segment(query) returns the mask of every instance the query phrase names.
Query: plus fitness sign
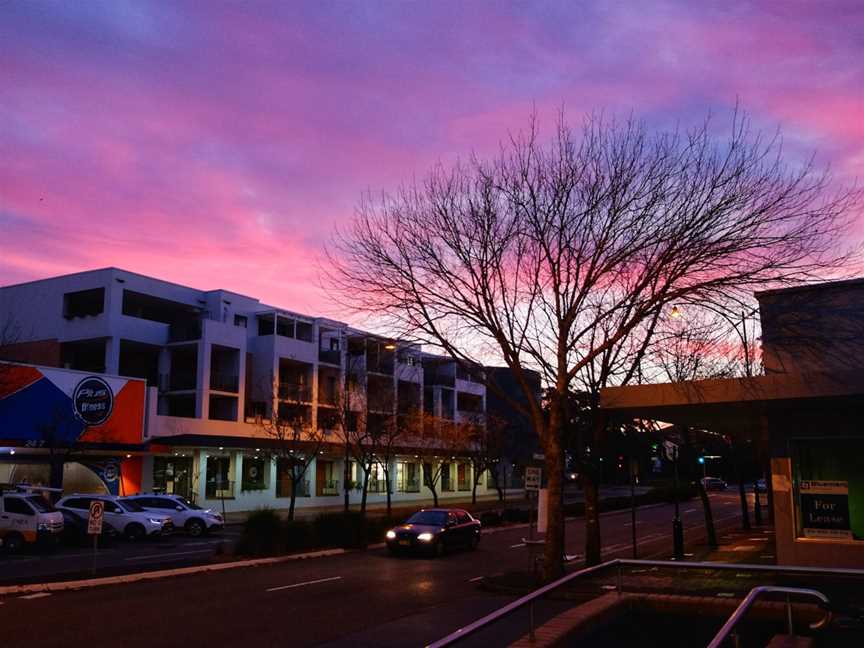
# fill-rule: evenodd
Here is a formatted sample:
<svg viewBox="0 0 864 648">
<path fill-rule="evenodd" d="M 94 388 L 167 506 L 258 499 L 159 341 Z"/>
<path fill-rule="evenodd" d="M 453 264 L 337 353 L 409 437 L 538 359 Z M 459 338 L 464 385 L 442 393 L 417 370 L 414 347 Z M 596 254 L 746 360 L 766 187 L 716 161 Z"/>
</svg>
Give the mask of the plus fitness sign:
<svg viewBox="0 0 864 648">
<path fill-rule="evenodd" d="M 76 416 L 88 426 L 94 426 L 102 424 L 110 417 L 113 407 L 114 396 L 110 387 L 103 379 L 96 377 L 89 377 L 82 380 L 77 386 L 73 395 L 73 407 Z"/>
</svg>

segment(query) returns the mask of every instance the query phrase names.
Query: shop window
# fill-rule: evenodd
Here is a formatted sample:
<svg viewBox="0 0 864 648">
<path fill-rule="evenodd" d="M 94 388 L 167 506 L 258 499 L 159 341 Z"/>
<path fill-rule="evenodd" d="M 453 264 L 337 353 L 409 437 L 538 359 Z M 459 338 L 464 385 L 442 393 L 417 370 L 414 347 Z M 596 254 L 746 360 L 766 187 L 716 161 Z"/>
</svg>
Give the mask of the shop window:
<svg viewBox="0 0 864 648">
<path fill-rule="evenodd" d="M 864 439 L 821 439 L 796 441 L 793 445 L 793 463 L 797 532 L 800 537 L 845 540 L 864 540 Z"/>
<path fill-rule="evenodd" d="M 244 456 L 243 459 L 241 487 L 242 491 L 258 491 L 267 489 L 266 478 L 266 460 L 258 456 Z"/>
<path fill-rule="evenodd" d="M 207 456 L 206 479 L 205 494 L 207 498 L 214 499 L 228 498 L 233 497 L 233 484 L 229 478 L 230 472 L 230 457 L 224 456 Z"/>
<path fill-rule="evenodd" d="M 153 461 L 153 492 L 180 495 L 191 499 L 191 480 L 193 459 L 189 457 L 164 457 L 156 456 Z M 209 459 L 216 459 L 214 456 Z M 227 481 L 227 471 L 225 477 Z"/>
</svg>

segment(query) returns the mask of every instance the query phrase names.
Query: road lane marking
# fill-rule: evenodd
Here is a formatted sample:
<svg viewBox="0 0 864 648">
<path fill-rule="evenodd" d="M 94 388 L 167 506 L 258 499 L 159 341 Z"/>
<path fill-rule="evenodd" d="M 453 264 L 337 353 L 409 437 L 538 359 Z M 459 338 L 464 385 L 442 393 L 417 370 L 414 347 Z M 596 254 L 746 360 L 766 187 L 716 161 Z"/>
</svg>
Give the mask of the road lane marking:
<svg viewBox="0 0 864 648">
<path fill-rule="evenodd" d="M 692 513 L 697 512 L 697 509 L 695 508 L 691 508 L 683 511 L 683 513 L 687 514 L 688 513 Z"/>
<path fill-rule="evenodd" d="M 167 553 L 149 554 L 147 555 L 124 558 L 125 561 L 146 560 L 188 555 L 205 553 L 209 553 L 210 549 L 202 549 L 191 551 Z"/>
<path fill-rule="evenodd" d="M 476 582 L 481 580 L 485 577 L 483 576 L 479 576 L 468 580 L 468 582 Z"/>
<path fill-rule="evenodd" d="M 19 598 L 28 600 L 30 599 L 34 599 L 46 597 L 51 596 L 51 594 L 46 592 L 39 592 L 41 593 L 37 593 L 19 597 Z"/>
<path fill-rule="evenodd" d="M 514 549 L 512 548 L 517 548 L 526 546 L 526 544 L 525 542 L 513 545 L 512 544 L 509 548 Z"/>
<path fill-rule="evenodd" d="M 335 577 L 325 578 L 282 586 L 275 587 L 267 589 L 266 592 L 271 592 L 294 588 L 314 584 L 342 579 L 341 575 Z"/>
</svg>

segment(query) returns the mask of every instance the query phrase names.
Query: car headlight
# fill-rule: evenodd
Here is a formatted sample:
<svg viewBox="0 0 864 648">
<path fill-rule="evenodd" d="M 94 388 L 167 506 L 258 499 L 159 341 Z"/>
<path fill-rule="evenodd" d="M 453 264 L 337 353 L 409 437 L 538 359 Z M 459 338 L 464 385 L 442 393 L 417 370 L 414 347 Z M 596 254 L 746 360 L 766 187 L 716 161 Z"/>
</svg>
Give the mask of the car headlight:
<svg viewBox="0 0 864 648">
<path fill-rule="evenodd" d="M 426 532 L 425 532 L 418 535 L 417 539 L 422 542 L 427 542 L 432 541 L 434 537 L 432 533 Z"/>
<path fill-rule="evenodd" d="M 161 526 L 162 525 L 166 522 L 166 520 L 154 518 L 149 518 L 148 521 L 152 524 Z"/>
<path fill-rule="evenodd" d="M 37 524 L 37 531 L 49 531 L 50 527 L 49 523 L 43 522 L 41 522 Z"/>
<path fill-rule="evenodd" d="M 386 536 L 387 539 L 394 539 L 396 538 L 396 534 L 394 531 L 390 530 L 391 531 L 387 531 Z"/>
</svg>

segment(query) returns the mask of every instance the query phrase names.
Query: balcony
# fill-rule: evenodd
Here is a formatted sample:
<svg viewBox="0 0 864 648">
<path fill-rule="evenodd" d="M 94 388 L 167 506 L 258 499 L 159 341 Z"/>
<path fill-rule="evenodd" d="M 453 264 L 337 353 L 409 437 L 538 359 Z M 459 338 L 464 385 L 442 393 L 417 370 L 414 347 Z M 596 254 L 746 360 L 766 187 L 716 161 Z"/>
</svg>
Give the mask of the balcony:
<svg viewBox="0 0 864 648">
<path fill-rule="evenodd" d="M 202 326 L 200 321 L 194 322 L 174 323 L 169 326 L 168 339 L 169 343 L 193 341 L 200 340 L 202 332 Z"/>
<path fill-rule="evenodd" d="M 211 373 L 210 380 L 210 389 L 212 390 L 233 393 L 237 393 L 239 390 L 239 377 L 236 375 L 221 373 Z"/>
<path fill-rule="evenodd" d="M 278 389 L 279 398 L 285 400 L 308 403 L 312 401 L 312 391 L 309 385 L 290 383 L 280 382 Z"/>
<path fill-rule="evenodd" d="M 341 351 L 337 350 L 319 349 L 318 356 L 319 363 L 320 362 L 338 366 L 341 364 Z"/>
<path fill-rule="evenodd" d="M 195 372 L 185 371 L 179 371 L 168 374 L 162 374 L 160 377 L 160 386 L 162 391 L 187 391 L 196 390 L 197 386 L 197 376 Z"/>
</svg>

